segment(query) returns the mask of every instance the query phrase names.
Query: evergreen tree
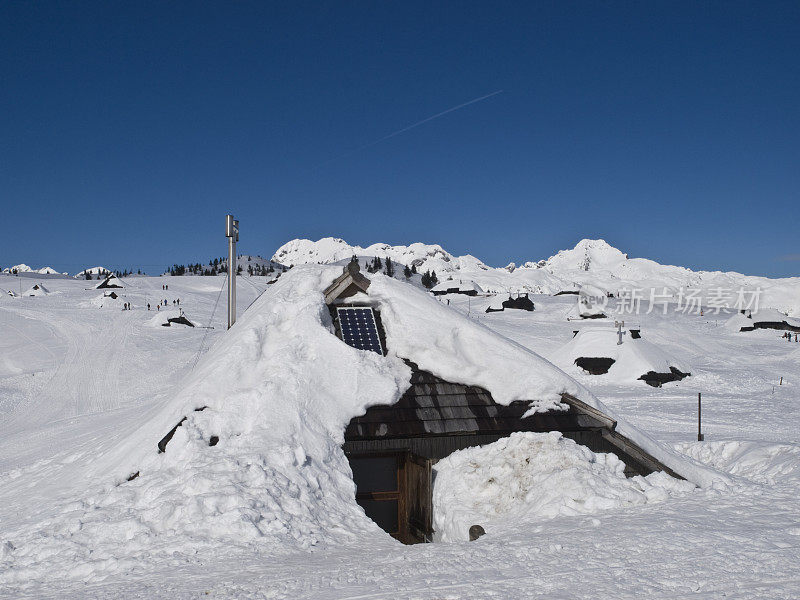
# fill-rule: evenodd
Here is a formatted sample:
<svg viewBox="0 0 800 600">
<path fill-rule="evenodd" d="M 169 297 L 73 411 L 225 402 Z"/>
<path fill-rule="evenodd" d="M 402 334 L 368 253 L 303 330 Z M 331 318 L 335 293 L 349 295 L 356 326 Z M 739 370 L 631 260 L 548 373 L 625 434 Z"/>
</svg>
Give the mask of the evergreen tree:
<svg viewBox="0 0 800 600">
<path fill-rule="evenodd" d="M 391 260 L 392 259 L 386 258 L 385 265 L 385 274 L 390 277 L 393 277 L 395 273 L 395 268 Z"/>
<path fill-rule="evenodd" d="M 409 279 L 410 278 L 412 274 L 412 271 L 407 264 L 404 267 L 404 275 L 406 279 Z"/>
<path fill-rule="evenodd" d="M 416 264 L 412 264 L 411 269 L 411 273 L 413 274 L 417 274 L 417 271 Z"/>
<path fill-rule="evenodd" d="M 436 286 L 439 282 L 438 278 L 435 272 L 436 271 L 431 271 L 430 275 L 431 287 L 432 287 Z"/>
</svg>

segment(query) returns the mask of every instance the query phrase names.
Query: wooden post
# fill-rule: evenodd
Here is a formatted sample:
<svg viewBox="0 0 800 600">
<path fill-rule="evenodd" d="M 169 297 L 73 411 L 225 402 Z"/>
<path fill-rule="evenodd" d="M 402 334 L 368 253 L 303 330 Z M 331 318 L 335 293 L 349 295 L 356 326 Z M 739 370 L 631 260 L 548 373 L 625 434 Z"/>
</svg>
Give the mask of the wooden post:
<svg viewBox="0 0 800 600">
<path fill-rule="evenodd" d="M 698 438 L 697 436 L 698 441 L 704 441 L 704 436 L 702 432 L 701 423 L 701 393 L 698 392 Z"/>
</svg>

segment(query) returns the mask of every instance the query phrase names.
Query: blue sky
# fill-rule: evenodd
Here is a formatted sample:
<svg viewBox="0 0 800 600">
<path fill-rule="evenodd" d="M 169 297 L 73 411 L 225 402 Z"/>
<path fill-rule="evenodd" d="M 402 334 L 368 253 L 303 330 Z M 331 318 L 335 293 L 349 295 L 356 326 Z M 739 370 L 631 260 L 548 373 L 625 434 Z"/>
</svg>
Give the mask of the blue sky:
<svg viewBox="0 0 800 600">
<path fill-rule="evenodd" d="M 798 213 L 800 171 L 800 5 L 796 2 L 556 2 L 349 2 L 345 3 L 7 2 L 0 4 L 0 204 L 0 265 L 22 262 L 74 271 L 94 263 L 157 273 L 166 263 L 203 261 L 225 253 L 224 215 L 231 211 L 241 220 L 240 252 L 268 255 L 290 238 L 338 236 L 354 244 L 436 242 L 455 254 L 471 253 L 491 264 L 545 258 L 585 237 L 602 237 L 628 254 L 684 266 L 778 276 L 800 275 Z M 503 92 L 448 113 L 387 139 L 382 138 L 427 118 L 498 90 Z"/>
</svg>

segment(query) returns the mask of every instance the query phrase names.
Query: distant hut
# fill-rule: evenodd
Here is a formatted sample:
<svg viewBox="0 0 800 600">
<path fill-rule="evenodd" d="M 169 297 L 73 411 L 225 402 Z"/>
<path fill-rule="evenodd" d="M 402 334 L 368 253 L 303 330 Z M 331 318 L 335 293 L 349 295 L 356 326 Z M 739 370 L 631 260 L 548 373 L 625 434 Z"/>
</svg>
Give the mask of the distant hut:
<svg viewBox="0 0 800 600">
<path fill-rule="evenodd" d="M 794 332 L 800 332 L 800 319 L 789 317 L 785 314 L 775 309 L 767 308 L 758 311 L 750 312 L 743 311 L 732 316 L 725 324 L 726 328 L 735 331 L 742 332 L 753 331 L 759 329 L 767 329 Z"/>
<path fill-rule="evenodd" d="M 120 289 L 124 287 L 121 283 L 119 279 L 113 274 L 111 274 L 95 287 L 95 289 L 99 289 L 118 288 Z"/>
<path fill-rule="evenodd" d="M 35 297 L 45 296 L 49 294 L 49 290 L 42 285 L 37 283 L 27 290 L 24 294 L 24 296 Z"/>
<path fill-rule="evenodd" d="M 532 300 L 530 300 L 528 293 L 523 294 L 518 294 L 515 296 L 509 295 L 508 299 L 501 302 L 495 299 L 490 303 L 485 312 L 489 313 L 494 312 L 500 312 L 506 309 L 511 309 L 529 311 L 534 311 L 535 306 Z"/>
<path fill-rule="evenodd" d="M 591 327 L 576 331 L 573 339 L 558 351 L 554 357 L 554 362 L 565 367 L 575 365 L 590 375 L 609 375 L 614 379 L 620 381 L 642 381 L 654 387 L 660 387 L 663 383 L 680 380 L 691 375 L 689 366 L 642 337 L 638 328 L 622 332 L 621 341 L 619 332 L 611 327 Z"/>
<path fill-rule="evenodd" d="M 484 293 L 481 287 L 476 283 L 472 281 L 452 280 L 447 280 L 435 286 L 430 290 L 433 295 L 438 296 L 448 294 L 460 294 L 470 296 L 475 296 Z"/>
</svg>

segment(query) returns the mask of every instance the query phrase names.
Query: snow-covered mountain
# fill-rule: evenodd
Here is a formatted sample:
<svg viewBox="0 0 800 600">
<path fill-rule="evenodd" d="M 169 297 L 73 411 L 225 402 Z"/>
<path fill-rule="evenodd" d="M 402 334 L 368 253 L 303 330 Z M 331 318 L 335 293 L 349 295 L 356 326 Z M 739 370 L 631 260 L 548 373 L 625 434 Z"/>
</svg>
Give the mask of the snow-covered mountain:
<svg viewBox="0 0 800 600">
<path fill-rule="evenodd" d="M 394 246 L 378 243 L 366 247 L 354 246 L 339 238 L 324 238 L 316 242 L 305 239 L 293 240 L 281 246 L 272 259 L 287 265 L 339 262 L 352 256 L 389 258 L 398 264 L 415 265 L 418 272 L 434 270 L 442 282 L 449 278 L 473 281 L 489 293 L 526 292 L 552 294 L 562 291 L 574 291 L 585 285 L 591 285 L 614 294 L 635 289 L 641 298 L 648 299 L 651 294 L 668 296 L 674 299 L 690 291 L 699 295 L 705 304 L 710 298 L 726 297 L 728 305 L 733 306 L 741 289 L 749 300 L 757 293 L 759 305 L 773 307 L 793 315 L 800 315 L 800 277 L 777 279 L 749 276 L 734 272 L 695 271 L 682 267 L 661 264 L 645 258 L 633 258 L 601 239 L 583 239 L 574 248 L 560 251 L 546 260 L 529 261 L 518 267 L 513 263 L 503 267 L 491 267 L 472 255 L 454 256 L 436 244 L 413 243 L 407 246 Z"/>
<path fill-rule="evenodd" d="M 66 275 L 66 273 L 61 273 L 48 266 L 43 267 L 39 269 L 35 269 L 23 263 L 21 264 L 5 268 L 1 271 L 4 273 L 31 273 L 53 275 Z"/>
<path fill-rule="evenodd" d="M 271 259 L 288 266 L 309 263 L 329 264 L 353 257 L 351 256 L 388 258 L 401 265 L 416 266 L 418 270 L 434 270 L 438 273 L 456 272 L 465 269 L 490 270 L 491 268 L 472 255 L 454 256 L 436 244 L 413 243 L 407 246 L 393 246 L 383 243 L 377 243 L 366 247 L 352 246 L 342 239 L 328 237 L 315 242 L 305 239 L 292 240 L 279 248 Z"/>
<path fill-rule="evenodd" d="M 99 274 L 104 274 L 111 273 L 111 270 L 101 266 L 97 266 L 95 267 L 87 268 L 79 272 L 74 275 L 75 278 L 85 278 L 87 274 L 95 276 Z"/>
</svg>

